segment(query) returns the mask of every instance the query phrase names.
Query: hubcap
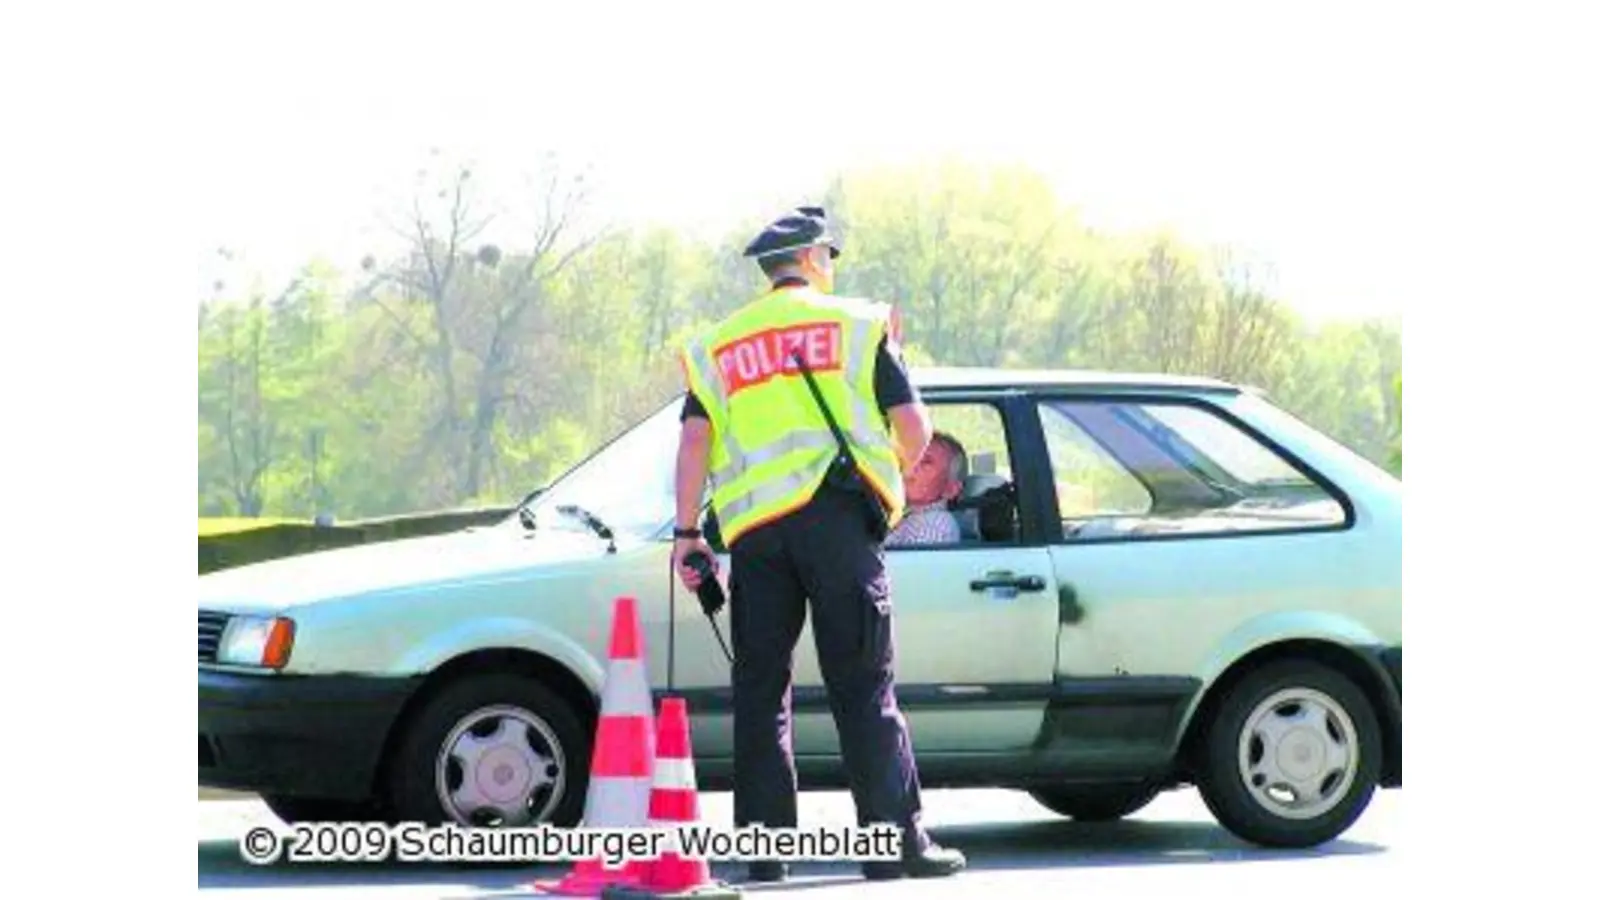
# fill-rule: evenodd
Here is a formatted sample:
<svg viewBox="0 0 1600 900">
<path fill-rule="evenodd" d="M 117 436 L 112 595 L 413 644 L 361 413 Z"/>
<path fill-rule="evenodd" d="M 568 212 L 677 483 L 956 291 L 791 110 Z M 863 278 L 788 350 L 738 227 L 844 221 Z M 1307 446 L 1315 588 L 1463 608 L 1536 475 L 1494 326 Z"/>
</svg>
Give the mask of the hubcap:
<svg viewBox="0 0 1600 900">
<path fill-rule="evenodd" d="M 1355 728 L 1347 712 L 1328 695 L 1311 689 L 1295 688 L 1277 692 L 1258 705 L 1247 720 L 1239 740 L 1239 765 L 1246 787 L 1256 801 L 1275 815 L 1302 820 L 1322 815 L 1337 805 L 1350 791 L 1359 759 Z"/>
<path fill-rule="evenodd" d="M 460 825 L 486 827 L 519 827 L 544 820 L 563 796 L 566 785 L 566 768 L 561 746 L 547 723 L 526 710 L 511 706 L 494 706 L 477 711 L 463 718 L 445 739 L 435 766 L 435 789 L 446 813 Z"/>
</svg>

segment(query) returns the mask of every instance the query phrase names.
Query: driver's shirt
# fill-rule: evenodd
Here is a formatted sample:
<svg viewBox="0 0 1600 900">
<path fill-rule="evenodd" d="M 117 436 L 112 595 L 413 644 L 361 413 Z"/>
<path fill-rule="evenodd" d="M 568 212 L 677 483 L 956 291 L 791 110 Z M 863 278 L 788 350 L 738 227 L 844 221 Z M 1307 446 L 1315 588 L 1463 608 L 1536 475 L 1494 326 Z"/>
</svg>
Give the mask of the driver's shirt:
<svg viewBox="0 0 1600 900">
<path fill-rule="evenodd" d="M 960 525 L 955 516 L 943 502 L 926 505 L 910 507 L 898 526 L 886 537 L 885 546 L 936 545 L 959 543 L 962 539 Z"/>
<path fill-rule="evenodd" d="M 886 416 L 888 409 L 920 400 L 919 394 L 910 381 L 906 367 L 898 354 L 890 349 L 889 339 L 885 337 L 878 345 L 874 377 L 874 393 L 880 412 Z M 692 417 L 709 419 L 709 415 L 692 391 L 686 391 L 684 404 L 680 416 L 680 422 Z M 774 289 L 805 286 L 808 282 L 799 278 L 784 278 L 774 284 Z"/>
</svg>

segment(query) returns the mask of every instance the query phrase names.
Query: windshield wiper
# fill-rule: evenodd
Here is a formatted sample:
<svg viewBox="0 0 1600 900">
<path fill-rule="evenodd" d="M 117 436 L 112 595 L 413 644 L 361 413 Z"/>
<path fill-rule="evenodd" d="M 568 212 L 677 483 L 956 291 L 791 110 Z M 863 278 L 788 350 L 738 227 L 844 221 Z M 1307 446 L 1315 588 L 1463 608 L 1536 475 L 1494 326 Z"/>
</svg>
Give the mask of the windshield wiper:
<svg viewBox="0 0 1600 900">
<path fill-rule="evenodd" d="M 604 522 L 591 512 L 577 505 L 568 504 L 556 507 L 560 513 L 576 517 L 581 521 L 597 535 L 608 542 L 608 552 L 613 554 L 617 551 L 613 532 Z"/>
</svg>

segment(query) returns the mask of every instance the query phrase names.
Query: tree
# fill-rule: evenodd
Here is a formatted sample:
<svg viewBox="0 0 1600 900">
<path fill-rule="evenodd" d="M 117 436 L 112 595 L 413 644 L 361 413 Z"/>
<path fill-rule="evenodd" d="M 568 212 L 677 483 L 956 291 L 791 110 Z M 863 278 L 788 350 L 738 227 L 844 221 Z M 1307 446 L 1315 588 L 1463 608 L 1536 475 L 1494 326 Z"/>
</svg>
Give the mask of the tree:
<svg viewBox="0 0 1600 900">
<path fill-rule="evenodd" d="M 450 479 L 440 486 L 440 501 L 478 496 L 494 463 L 493 439 L 506 406 L 530 401 L 516 375 L 518 363 L 535 355 L 547 332 L 538 320 L 553 281 L 598 239 L 597 235 L 579 235 L 578 220 L 590 196 L 582 175 L 569 176 L 551 165 L 532 199 L 533 221 L 528 249 L 507 255 L 498 245 L 479 242 L 493 220 L 474 193 L 471 168 L 458 167 L 437 188 L 424 182 L 405 221 L 406 255 L 393 266 L 375 271 L 367 296 L 386 313 L 416 351 L 409 361 L 426 365 L 434 380 L 434 414 L 420 445 L 426 454 L 440 456 Z M 394 308 L 396 302 L 423 306 L 427 323 Z M 384 288 L 398 291 L 399 297 L 385 297 Z M 424 204 L 425 193 L 438 203 Z"/>
<path fill-rule="evenodd" d="M 1402 470 L 1401 403 L 1402 385 L 1401 376 L 1397 374 L 1394 379 L 1393 402 L 1393 410 L 1394 428 L 1390 458 L 1390 464 L 1395 474 L 1399 476 Z"/>
</svg>

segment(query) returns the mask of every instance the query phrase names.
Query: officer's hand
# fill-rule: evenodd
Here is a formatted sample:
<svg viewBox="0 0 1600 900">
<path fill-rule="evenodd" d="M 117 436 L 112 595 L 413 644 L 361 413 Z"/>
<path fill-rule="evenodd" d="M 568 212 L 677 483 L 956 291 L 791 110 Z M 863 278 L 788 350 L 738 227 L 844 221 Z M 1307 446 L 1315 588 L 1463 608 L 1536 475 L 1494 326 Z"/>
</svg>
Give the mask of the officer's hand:
<svg viewBox="0 0 1600 900">
<path fill-rule="evenodd" d="M 699 574 L 685 563 L 685 559 L 696 552 L 703 553 L 710 560 L 713 571 L 718 571 L 719 567 L 714 551 L 704 539 L 677 538 L 674 543 L 673 562 L 682 583 L 691 591 L 697 591 L 701 581 Z"/>
</svg>

